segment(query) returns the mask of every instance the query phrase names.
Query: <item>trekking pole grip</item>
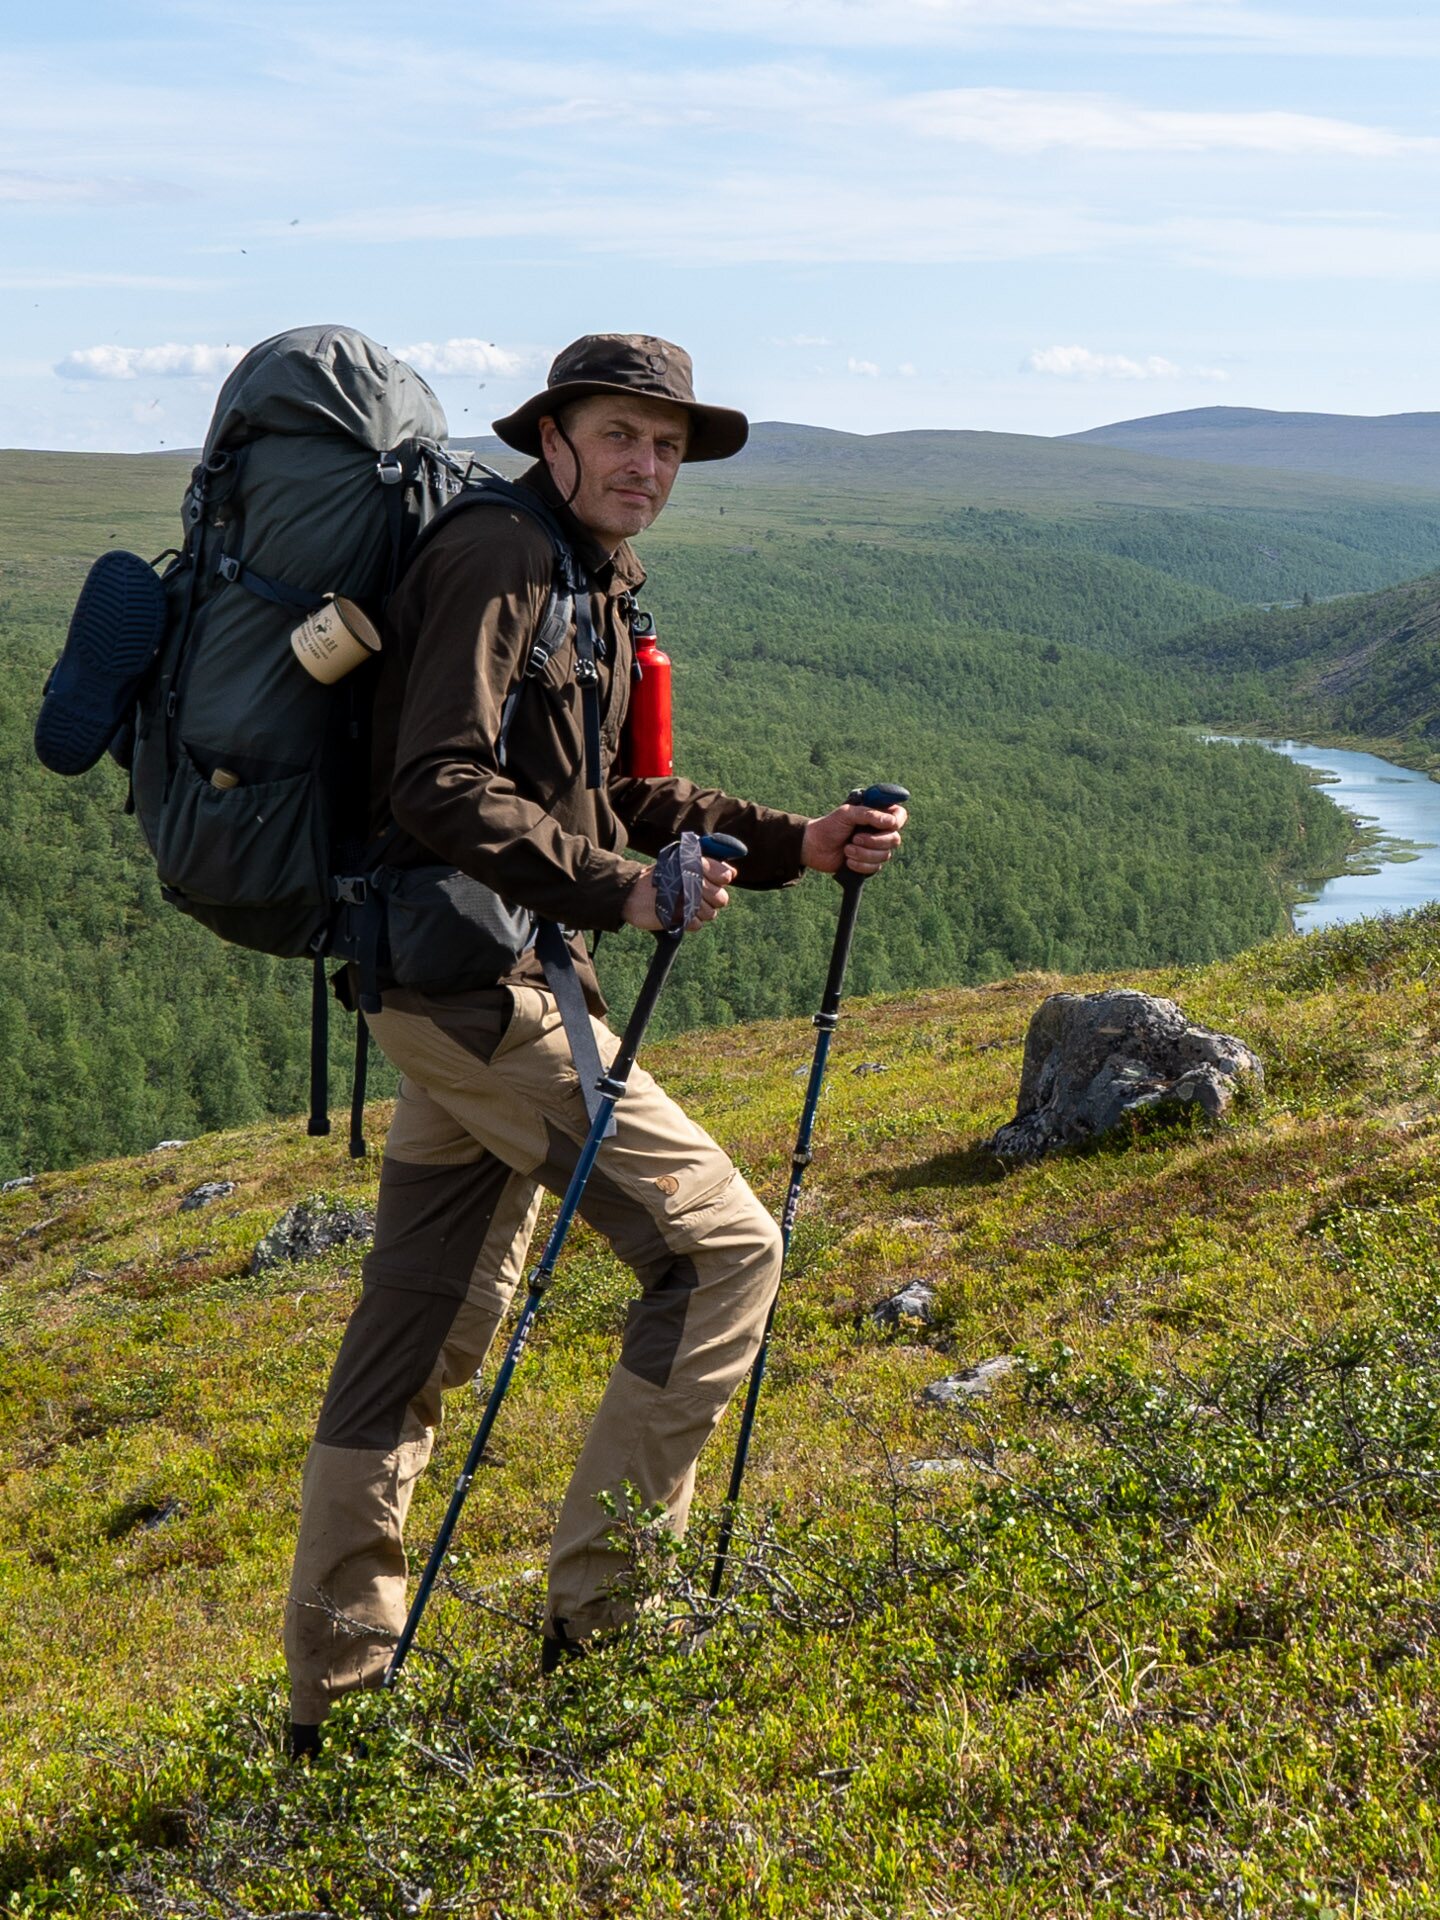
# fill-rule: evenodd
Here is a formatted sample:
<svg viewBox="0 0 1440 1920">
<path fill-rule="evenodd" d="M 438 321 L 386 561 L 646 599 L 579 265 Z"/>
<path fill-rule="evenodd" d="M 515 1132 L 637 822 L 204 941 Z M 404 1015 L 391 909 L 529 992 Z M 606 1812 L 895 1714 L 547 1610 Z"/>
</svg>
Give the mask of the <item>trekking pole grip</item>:
<svg viewBox="0 0 1440 1920">
<path fill-rule="evenodd" d="M 907 804 L 910 798 L 909 790 L 898 784 L 876 783 L 864 789 L 852 789 L 847 798 L 847 804 L 864 806 L 884 810 Z M 871 876 L 857 873 L 843 864 L 836 876 L 842 887 L 856 891 Z"/>
<path fill-rule="evenodd" d="M 748 848 L 742 841 L 730 835 L 706 835 L 701 837 L 701 852 L 706 857 L 723 861 L 734 866 L 748 855 Z"/>
</svg>

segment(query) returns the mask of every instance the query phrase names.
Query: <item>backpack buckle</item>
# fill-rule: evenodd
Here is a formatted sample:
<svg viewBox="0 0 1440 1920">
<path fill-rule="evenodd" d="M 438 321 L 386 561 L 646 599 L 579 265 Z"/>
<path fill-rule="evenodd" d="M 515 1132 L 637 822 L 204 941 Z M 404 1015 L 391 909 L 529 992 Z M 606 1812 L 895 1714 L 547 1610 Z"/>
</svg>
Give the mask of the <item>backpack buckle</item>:
<svg viewBox="0 0 1440 1920">
<path fill-rule="evenodd" d="M 222 554 L 217 561 L 216 573 L 228 583 L 234 583 L 239 579 L 242 568 L 240 557 Z"/>
<path fill-rule="evenodd" d="M 334 898 L 341 903 L 357 907 L 366 905 L 369 897 L 369 884 L 365 876 L 336 876 L 332 881 L 332 890 Z"/>
<path fill-rule="evenodd" d="M 582 686 L 598 684 L 599 676 L 596 661 L 579 656 L 575 663 L 575 680 Z"/>
<path fill-rule="evenodd" d="M 404 478 L 403 464 L 397 454 L 390 452 L 382 455 L 376 462 L 376 471 L 382 485 L 393 485 L 401 483 Z"/>
</svg>

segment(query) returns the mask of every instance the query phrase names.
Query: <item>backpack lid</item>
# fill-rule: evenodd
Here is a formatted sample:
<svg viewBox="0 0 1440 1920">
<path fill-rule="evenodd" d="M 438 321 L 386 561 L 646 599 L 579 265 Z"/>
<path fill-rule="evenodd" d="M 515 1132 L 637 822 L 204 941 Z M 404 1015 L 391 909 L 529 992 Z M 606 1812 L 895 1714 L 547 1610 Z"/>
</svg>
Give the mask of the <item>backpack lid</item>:
<svg viewBox="0 0 1440 1920">
<path fill-rule="evenodd" d="M 445 440 L 446 419 L 434 392 L 418 373 L 355 328 L 317 326 L 290 330 L 259 343 L 244 356 L 222 385 L 203 449 L 206 462 L 222 449 L 233 449 L 268 433 L 312 435 L 330 428 L 378 455 L 409 439 Z"/>
</svg>

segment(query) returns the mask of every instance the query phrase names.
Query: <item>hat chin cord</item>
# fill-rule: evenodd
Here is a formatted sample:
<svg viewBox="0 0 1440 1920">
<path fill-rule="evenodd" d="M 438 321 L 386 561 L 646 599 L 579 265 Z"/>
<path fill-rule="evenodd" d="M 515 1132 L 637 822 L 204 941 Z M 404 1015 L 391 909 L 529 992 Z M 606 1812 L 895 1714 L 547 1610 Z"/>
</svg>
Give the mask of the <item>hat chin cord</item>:
<svg viewBox="0 0 1440 1920">
<path fill-rule="evenodd" d="M 583 482 L 583 470 L 579 453 L 557 414 L 554 418 L 555 427 L 571 456 L 575 469 L 575 479 L 570 491 L 563 501 L 564 508 L 569 509 L 577 497 Z"/>
</svg>

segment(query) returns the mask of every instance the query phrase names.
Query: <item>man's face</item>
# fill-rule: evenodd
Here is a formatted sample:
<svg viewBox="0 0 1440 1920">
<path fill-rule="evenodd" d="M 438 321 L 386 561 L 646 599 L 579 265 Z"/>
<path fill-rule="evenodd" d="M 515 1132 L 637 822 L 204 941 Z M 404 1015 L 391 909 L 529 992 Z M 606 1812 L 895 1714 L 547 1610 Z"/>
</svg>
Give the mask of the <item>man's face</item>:
<svg viewBox="0 0 1440 1920">
<path fill-rule="evenodd" d="M 604 394 L 585 397 L 567 410 L 566 432 L 580 460 L 580 482 L 577 492 L 575 461 L 552 416 L 544 416 L 540 423 L 542 450 L 556 485 L 578 520 L 611 550 L 651 525 L 665 504 L 687 447 L 688 421 L 683 409 L 649 398 Z"/>
</svg>

